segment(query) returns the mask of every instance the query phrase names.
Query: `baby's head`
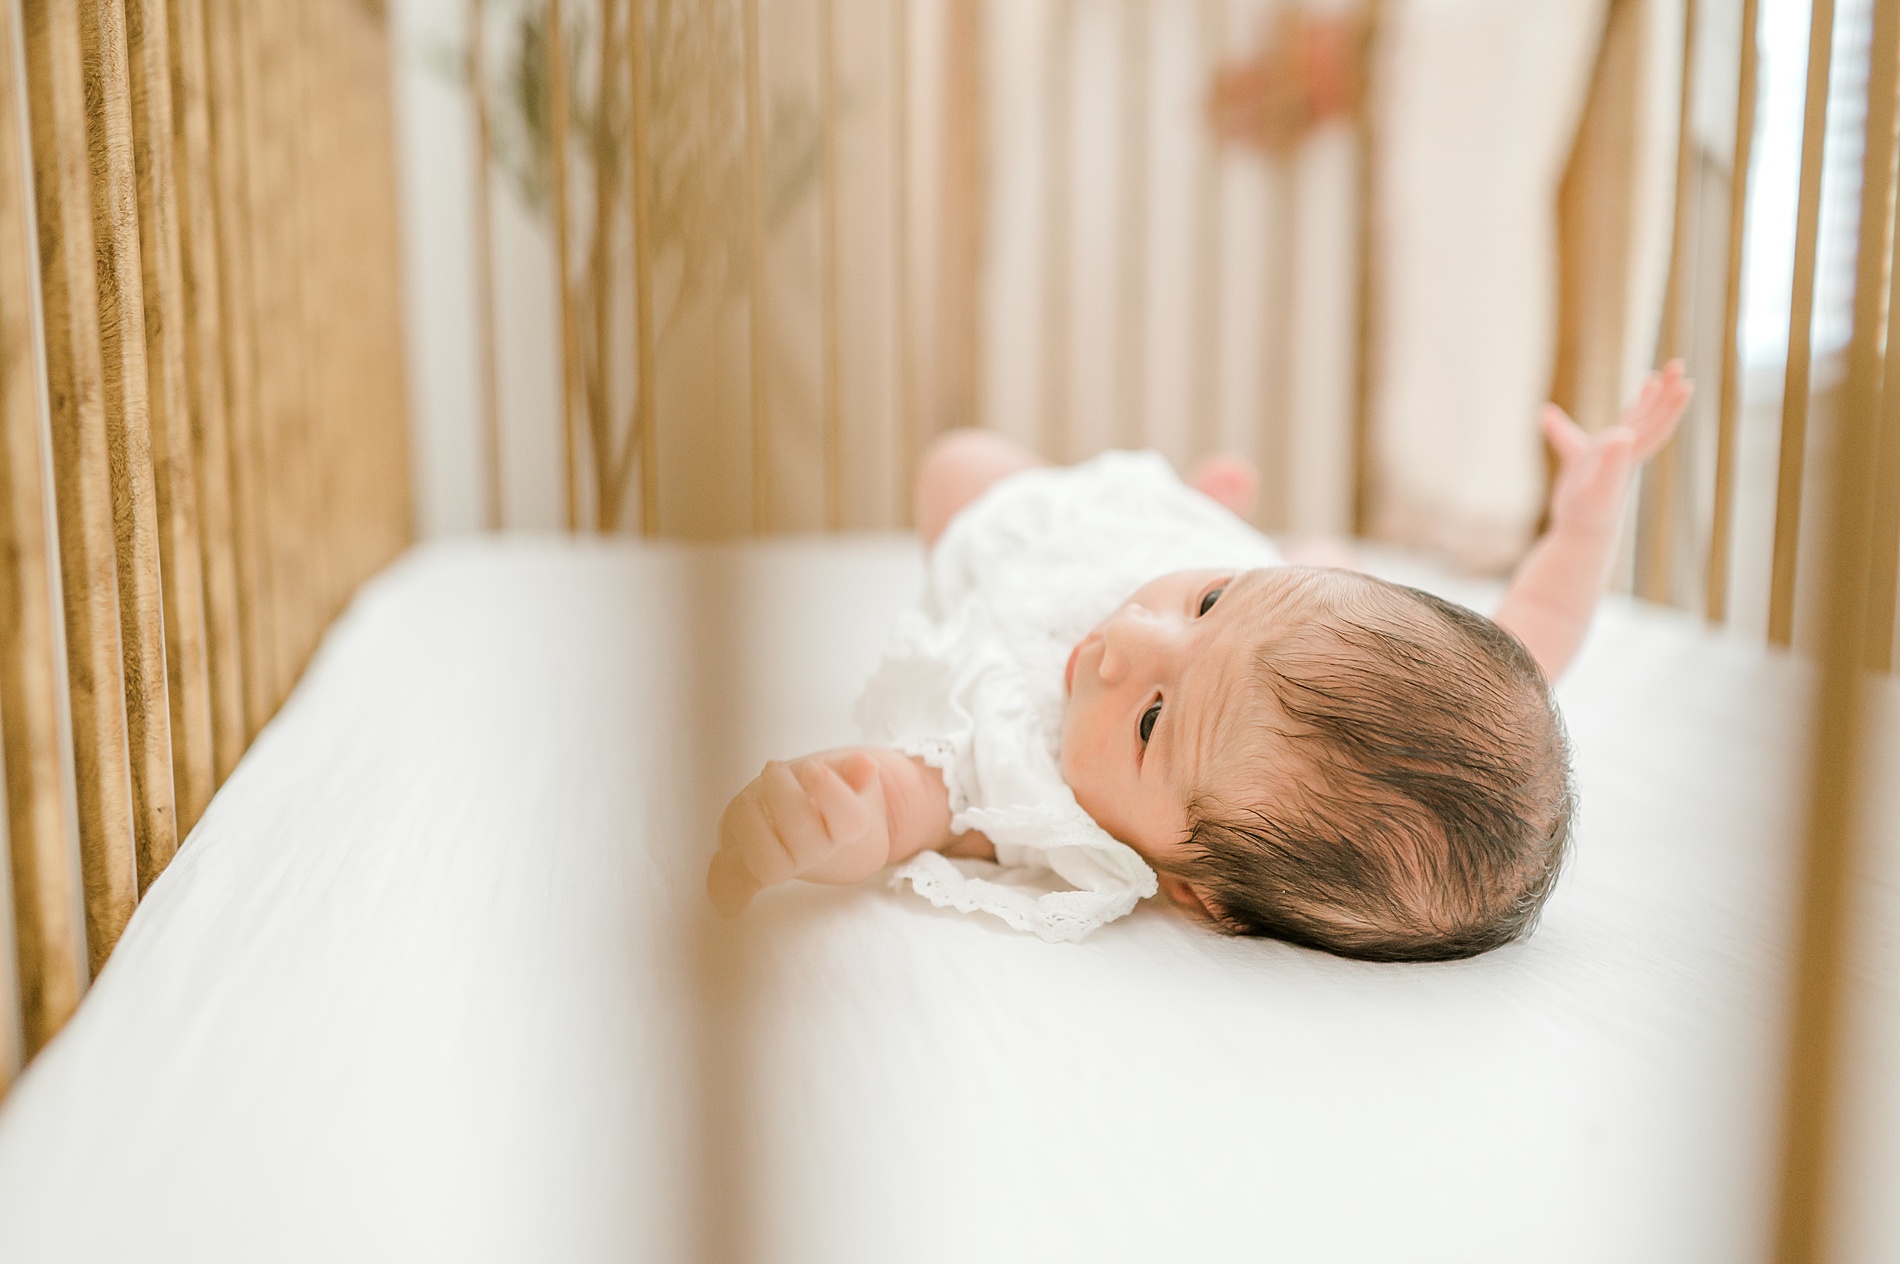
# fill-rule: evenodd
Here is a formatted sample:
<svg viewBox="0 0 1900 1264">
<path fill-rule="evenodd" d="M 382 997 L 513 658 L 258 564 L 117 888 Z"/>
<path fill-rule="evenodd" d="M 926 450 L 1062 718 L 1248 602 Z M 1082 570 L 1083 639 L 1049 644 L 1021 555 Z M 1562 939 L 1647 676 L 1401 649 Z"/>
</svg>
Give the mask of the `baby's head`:
<svg viewBox="0 0 1900 1264">
<path fill-rule="evenodd" d="M 1435 960 L 1470 956 L 1509 942 L 1529 930 L 1554 882 L 1569 838 L 1573 805 L 1565 737 L 1544 678 L 1524 646 L 1491 621 L 1423 592 L 1345 571 L 1287 568 L 1249 572 L 1180 572 L 1149 583 L 1078 644 L 1070 659 L 1061 751 L 1062 772 L 1084 811 L 1154 864 L 1169 896 L 1230 933 L 1268 936 L 1371 960 Z"/>
</svg>

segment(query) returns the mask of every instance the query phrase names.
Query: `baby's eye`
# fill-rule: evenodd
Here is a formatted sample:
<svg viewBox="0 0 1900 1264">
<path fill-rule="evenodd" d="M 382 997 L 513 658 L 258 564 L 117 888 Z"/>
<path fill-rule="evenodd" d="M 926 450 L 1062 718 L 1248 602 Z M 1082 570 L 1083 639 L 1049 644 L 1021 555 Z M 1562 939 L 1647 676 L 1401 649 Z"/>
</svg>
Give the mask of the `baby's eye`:
<svg viewBox="0 0 1900 1264">
<path fill-rule="evenodd" d="M 1197 613 L 1197 617 L 1205 616 L 1213 607 L 1224 593 L 1225 584 L 1209 591 L 1202 599 Z"/>
<path fill-rule="evenodd" d="M 1157 700 L 1142 715 L 1139 725 L 1139 734 L 1141 742 L 1145 746 L 1149 741 L 1161 710 L 1162 704 L 1161 700 Z"/>
</svg>

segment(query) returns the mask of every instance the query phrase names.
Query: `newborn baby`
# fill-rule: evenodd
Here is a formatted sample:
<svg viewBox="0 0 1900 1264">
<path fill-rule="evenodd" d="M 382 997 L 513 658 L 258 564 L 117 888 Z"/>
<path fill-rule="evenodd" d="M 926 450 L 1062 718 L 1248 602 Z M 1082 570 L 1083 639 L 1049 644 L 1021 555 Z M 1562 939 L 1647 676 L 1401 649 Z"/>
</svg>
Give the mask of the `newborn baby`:
<svg viewBox="0 0 1900 1264">
<path fill-rule="evenodd" d="M 1619 425 L 1589 437 L 1553 406 L 1543 427 L 1560 460 L 1547 531 L 1521 565 L 1495 618 L 1347 569 L 1295 564 L 1241 519 L 1253 492 L 1251 472 L 1238 462 L 1214 463 L 1190 489 L 1157 454 L 1115 453 L 1059 470 L 991 433 L 961 432 L 944 437 L 923 462 L 916 501 L 929 556 L 923 605 L 903 618 L 858 710 L 868 745 L 771 764 L 727 806 L 707 883 L 715 904 L 736 913 L 763 887 L 791 879 L 852 884 L 896 864 L 896 878 L 940 906 L 991 914 L 1048 940 L 1076 940 L 1160 891 L 1188 914 L 1226 933 L 1267 936 L 1368 960 L 1439 960 L 1478 954 L 1526 934 L 1551 890 L 1568 842 L 1574 807 L 1565 736 L 1548 687 L 1577 651 L 1604 586 L 1633 470 L 1667 441 L 1691 393 L 1679 364 L 1651 378 Z"/>
</svg>

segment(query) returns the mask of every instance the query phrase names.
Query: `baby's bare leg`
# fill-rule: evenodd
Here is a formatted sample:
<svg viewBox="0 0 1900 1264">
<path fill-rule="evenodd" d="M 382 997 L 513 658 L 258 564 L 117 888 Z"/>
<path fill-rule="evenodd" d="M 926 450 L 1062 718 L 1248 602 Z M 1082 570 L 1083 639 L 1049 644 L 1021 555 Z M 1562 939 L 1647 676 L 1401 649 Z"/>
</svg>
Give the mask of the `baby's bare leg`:
<svg viewBox="0 0 1900 1264">
<path fill-rule="evenodd" d="M 994 483 L 1010 475 L 1047 464 L 1036 453 L 994 432 L 977 429 L 960 429 L 947 432 L 933 443 L 920 464 L 915 497 L 917 527 L 927 547 L 932 547 L 954 515 Z"/>
</svg>

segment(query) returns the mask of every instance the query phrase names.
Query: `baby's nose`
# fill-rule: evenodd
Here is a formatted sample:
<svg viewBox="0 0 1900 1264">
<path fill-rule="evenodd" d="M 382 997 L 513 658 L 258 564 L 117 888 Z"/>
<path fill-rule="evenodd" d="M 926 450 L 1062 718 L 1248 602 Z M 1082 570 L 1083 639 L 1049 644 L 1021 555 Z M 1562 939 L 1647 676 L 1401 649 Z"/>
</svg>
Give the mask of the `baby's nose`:
<svg viewBox="0 0 1900 1264">
<path fill-rule="evenodd" d="M 1104 686 L 1113 687 L 1154 659 L 1165 649 L 1166 631 L 1154 615 L 1138 606 L 1131 605 L 1118 612 L 1103 628 L 1104 647 L 1098 674 Z"/>
</svg>

